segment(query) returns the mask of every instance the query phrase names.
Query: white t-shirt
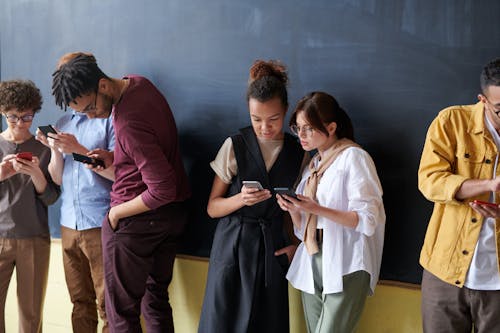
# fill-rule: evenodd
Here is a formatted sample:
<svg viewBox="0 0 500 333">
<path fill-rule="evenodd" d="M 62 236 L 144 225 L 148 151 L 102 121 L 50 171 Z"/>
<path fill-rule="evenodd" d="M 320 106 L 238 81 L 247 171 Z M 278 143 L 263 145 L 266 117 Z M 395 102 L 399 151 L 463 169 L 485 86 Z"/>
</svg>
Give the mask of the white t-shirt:
<svg viewBox="0 0 500 333">
<path fill-rule="evenodd" d="M 467 274 L 464 286 L 470 289 L 479 290 L 500 290 L 500 275 L 498 270 L 498 266 L 496 250 L 495 229 L 495 218 L 486 218 L 483 223 L 473 256 L 472 261 Z M 486 126 L 490 132 L 497 146 L 500 147 L 500 136 L 494 128 L 486 115 L 485 120 Z M 490 196 L 490 201 L 494 202 L 494 197 L 492 192 Z M 498 164 L 498 157 L 495 162 L 495 172 Z"/>
</svg>

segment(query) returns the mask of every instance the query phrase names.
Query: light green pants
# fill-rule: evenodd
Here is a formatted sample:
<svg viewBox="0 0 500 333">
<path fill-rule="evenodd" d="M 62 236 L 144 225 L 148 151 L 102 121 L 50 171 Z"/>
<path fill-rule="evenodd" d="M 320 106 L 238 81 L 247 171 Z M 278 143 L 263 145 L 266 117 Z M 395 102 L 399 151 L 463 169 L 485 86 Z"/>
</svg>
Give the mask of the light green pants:
<svg viewBox="0 0 500 333">
<path fill-rule="evenodd" d="M 323 288 L 322 281 L 322 252 L 321 251 L 313 256 L 313 273 L 315 288 L 315 295 L 302 292 L 302 297 L 308 333 L 349 333 L 354 332 L 362 313 L 369 290 L 370 275 L 365 271 L 357 271 L 347 275 L 343 276 L 343 291 L 338 293 L 322 295 Z"/>
</svg>

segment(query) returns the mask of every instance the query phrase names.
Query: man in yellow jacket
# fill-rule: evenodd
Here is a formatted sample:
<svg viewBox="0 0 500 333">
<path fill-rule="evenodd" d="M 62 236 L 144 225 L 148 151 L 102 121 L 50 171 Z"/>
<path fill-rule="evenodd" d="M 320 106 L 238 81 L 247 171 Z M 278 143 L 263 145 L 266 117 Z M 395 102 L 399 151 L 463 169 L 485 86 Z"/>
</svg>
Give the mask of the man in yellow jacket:
<svg viewBox="0 0 500 333">
<path fill-rule="evenodd" d="M 434 202 L 434 209 L 429 223 L 420 257 L 420 263 L 424 269 L 422 281 L 422 309 L 424 332 L 470 332 L 473 326 L 475 332 L 500 332 L 500 275 L 499 271 L 500 219 L 500 173 L 499 162 L 500 140 L 500 58 L 487 63 L 480 76 L 481 92 L 478 96 L 479 101 L 476 105 L 454 106 L 442 110 L 429 127 L 418 172 L 419 189 L 428 200 Z M 474 199 L 496 204 L 492 205 L 474 203 Z"/>
</svg>

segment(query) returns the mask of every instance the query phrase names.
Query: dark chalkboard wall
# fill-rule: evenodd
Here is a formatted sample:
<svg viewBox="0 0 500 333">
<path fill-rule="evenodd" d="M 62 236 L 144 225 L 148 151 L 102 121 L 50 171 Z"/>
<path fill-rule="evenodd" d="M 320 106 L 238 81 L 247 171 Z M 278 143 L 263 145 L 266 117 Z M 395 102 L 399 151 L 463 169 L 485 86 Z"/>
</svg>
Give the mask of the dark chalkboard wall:
<svg viewBox="0 0 500 333">
<path fill-rule="evenodd" d="M 151 79 L 167 97 L 176 118 L 186 165 L 194 191 L 192 217 L 182 252 L 208 257 L 216 221 L 207 218 L 205 208 L 213 176 L 208 164 L 227 135 L 250 122 L 244 97 L 249 65 L 257 58 L 282 60 L 290 67 L 290 103 L 292 107 L 301 96 L 312 90 L 323 90 L 335 95 L 352 116 L 358 140 L 374 158 L 385 192 L 384 196 L 387 218 L 385 250 L 381 278 L 420 283 L 419 252 L 432 206 L 418 193 L 416 173 L 427 127 L 439 110 L 448 105 L 475 103 L 478 90 L 478 76 L 483 64 L 500 54 L 500 1 L 449 0 L 445 1 L 385 0 L 318 1 L 266 0 L 243 1 L 231 0 L 143 0 L 93 0 L 79 1 L 57 0 L 3 0 L 0 5 L 0 75 L 2 80 L 18 77 L 32 79 L 42 89 L 45 103 L 33 126 L 55 121 L 63 112 L 55 107 L 50 91 L 52 71 L 59 56 L 66 52 L 81 50 L 93 52 L 104 71 L 114 77 L 132 73 L 141 74 Z M 57 236 L 59 215 L 56 207 L 51 209 L 53 232 Z"/>
</svg>

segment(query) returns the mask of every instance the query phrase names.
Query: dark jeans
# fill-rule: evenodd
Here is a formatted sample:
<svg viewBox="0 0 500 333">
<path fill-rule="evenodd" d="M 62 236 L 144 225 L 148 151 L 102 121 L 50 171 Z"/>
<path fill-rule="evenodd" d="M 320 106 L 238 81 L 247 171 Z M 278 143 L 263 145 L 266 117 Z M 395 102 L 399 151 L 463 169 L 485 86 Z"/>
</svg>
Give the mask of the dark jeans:
<svg viewBox="0 0 500 333">
<path fill-rule="evenodd" d="M 140 313 L 144 316 L 147 333 L 164 332 L 174 332 L 172 313 L 168 298 L 168 287 L 171 281 L 177 243 L 186 223 L 187 213 L 183 203 L 171 203 L 155 210 L 120 220 L 116 229 L 112 230 L 106 217 L 102 227 L 102 232 L 105 284 L 105 302 L 110 332 L 122 332 L 126 333 L 141 332 L 140 319 Z"/>
<path fill-rule="evenodd" d="M 489 291 L 477 290 L 473 290 L 465 287 L 461 288 L 455 286 L 444 282 L 424 269 L 421 288 L 422 290 L 422 311 L 424 332 L 429 333 L 447 332 L 461 333 L 470 333 L 474 327 L 474 333 L 481 333 L 500 332 L 500 322 L 499 318 L 500 310 L 500 291 L 496 290 Z"/>
</svg>

